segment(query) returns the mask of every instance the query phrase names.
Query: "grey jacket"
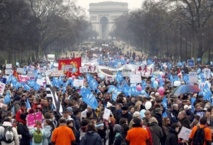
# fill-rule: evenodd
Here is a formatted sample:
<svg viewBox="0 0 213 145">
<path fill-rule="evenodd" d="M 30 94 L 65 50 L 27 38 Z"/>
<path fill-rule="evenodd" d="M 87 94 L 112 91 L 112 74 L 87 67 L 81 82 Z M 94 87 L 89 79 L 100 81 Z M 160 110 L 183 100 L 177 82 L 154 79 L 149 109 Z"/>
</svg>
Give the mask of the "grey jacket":
<svg viewBox="0 0 213 145">
<path fill-rule="evenodd" d="M 149 127 L 151 132 L 153 145 L 161 145 L 161 140 L 163 137 L 163 132 L 161 127 L 157 125 L 159 124 L 155 123 L 151 123 Z"/>
</svg>

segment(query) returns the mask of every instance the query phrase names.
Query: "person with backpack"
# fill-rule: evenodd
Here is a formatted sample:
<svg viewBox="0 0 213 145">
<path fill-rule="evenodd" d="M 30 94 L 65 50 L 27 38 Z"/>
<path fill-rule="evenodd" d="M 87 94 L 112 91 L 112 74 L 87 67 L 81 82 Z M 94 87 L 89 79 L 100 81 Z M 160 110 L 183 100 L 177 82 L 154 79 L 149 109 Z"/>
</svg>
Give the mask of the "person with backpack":
<svg viewBox="0 0 213 145">
<path fill-rule="evenodd" d="M 12 124 L 10 119 L 9 118 L 5 118 L 3 123 L 1 127 L 0 125 L 0 144 L 3 145 L 19 145 L 19 137 L 17 131 L 15 127 L 12 127 Z"/>
<path fill-rule="evenodd" d="M 41 127 L 37 126 L 32 132 L 32 138 L 33 136 L 32 141 L 32 145 L 42 145 L 42 140 L 43 142 L 42 138 L 43 140 L 42 135 Z"/>
<path fill-rule="evenodd" d="M 211 145 L 212 137 L 211 129 L 208 127 L 206 127 L 207 123 L 207 119 L 206 117 L 202 117 L 200 120 L 200 125 L 198 126 L 193 127 L 193 128 L 190 135 L 188 143 L 190 144 L 188 145 Z"/>
</svg>

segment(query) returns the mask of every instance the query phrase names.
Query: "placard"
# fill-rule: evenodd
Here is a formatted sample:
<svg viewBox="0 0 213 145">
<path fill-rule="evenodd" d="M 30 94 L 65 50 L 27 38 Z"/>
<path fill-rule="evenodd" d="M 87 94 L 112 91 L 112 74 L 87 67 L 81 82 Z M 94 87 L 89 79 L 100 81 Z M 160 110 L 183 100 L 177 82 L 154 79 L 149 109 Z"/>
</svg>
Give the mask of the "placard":
<svg viewBox="0 0 213 145">
<path fill-rule="evenodd" d="M 22 82 L 26 82 L 31 79 L 29 77 L 24 75 L 20 75 L 19 77 L 19 81 Z"/>
<path fill-rule="evenodd" d="M 195 65 L 195 63 L 193 59 L 188 59 L 187 61 L 187 65 L 190 67 L 194 67 Z"/>
<path fill-rule="evenodd" d="M 5 74 L 9 74 L 7 75 L 13 74 L 14 71 L 11 69 L 6 69 L 5 72 Z"/>
<path fill-rule="evenodd" d="M 111 110 L 106 108 L 105 108 L 103 116 L 103 119 L 109 120 L 110 114 L 111 114 Z"/>
<path fill-rule="evenodd" d="M 191 131 L 191 130 L 183 126 L 182 126 L 181 130 L 178 136 L 178 137 L 188 141 Z"/>
<path fill-rule="evenodd" d="M 17 73 L 24 74 L 25 73 L 23 68 L 17 68 Z"/>
<path fill-rule="evenodd" d="M 137 83 L 141 83 L 142 81 L 141 76 L 138 74 L 132 74 L 134 75 L 130 75 L 130 83 L 134 83 L 132 84 Z"/>
<path fill-rule="evenodd" d="M 6 69 L 12 69 L 12 64 L 6 64 Z"/>
<path fill-rule="evenodd" d="M 122 70 L 122 74 L 124 77 L 129 76 L 133 74 L 133 72 L 126 64 L 125 66 Z"/>
<path fill-rule="evenodd" d="M 204 77 L 207 79 L 209 79 L 211 76 L 211 70 L 208 68 L 206 68 L 202 70 L 203 72 Z"/>
<path fill-rule="evenodd" d="M 43 85 L 46 84 L 46 81 L 42 79 L 37 79 L 36 83 L 41 86 L 45 86 Z"/>
<path fill-rule="evenodd" d="M 5 84 L 1 82 L 0 83 L 0 96 L 2 96 L 4 94 Z"/>
<path fill-rule="evenodd" d="M 189 72 L 189 82 L 192 83 L 197 83 L 198 81 L 197 77 L 197 73 L 195 72 Z"/>
<path fill-rule="evenodd" d="M 27 74 L 27 75 L 30 79 L 34 79 L 35 77 L 33 72 L 29 71 Z"/>
<path fill-rule="evenodd" d="M 34 127 L 35 126 L 37 121 L 43 122 L 42 121 L 42 113 L 41 112 L 37 112 L 37 113 L 28 114 L 26 119 L 27 121 L 27 126 L 30 127 Z"/>
<path fill-rule="evenodd" d="M 73 84 L 74 87 L 79 87 L 83 86 L 84 82 L 84 80 L 76 79 L 74 79 Z"/>
<path fill-rule="evenodd" d="M 59 77 L 61 76 L 65 76 L 63 70 L 59 70 L 55 71 L 52 71 L 50 75 L 52 76 Z"/>
</svg>

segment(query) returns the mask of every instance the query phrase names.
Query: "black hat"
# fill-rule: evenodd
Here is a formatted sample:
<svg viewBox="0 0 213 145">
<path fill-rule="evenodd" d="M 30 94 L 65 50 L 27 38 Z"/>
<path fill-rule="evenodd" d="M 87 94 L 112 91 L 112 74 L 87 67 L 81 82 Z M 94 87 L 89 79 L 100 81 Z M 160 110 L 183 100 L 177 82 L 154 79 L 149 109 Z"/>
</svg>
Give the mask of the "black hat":
<svg viewBox="0 0 213 145">
<path fill-rule="evenodd" d="M 124 106 L 120 109 L 124 110 L 128 110 L 128 107 Z"/>
</svg>

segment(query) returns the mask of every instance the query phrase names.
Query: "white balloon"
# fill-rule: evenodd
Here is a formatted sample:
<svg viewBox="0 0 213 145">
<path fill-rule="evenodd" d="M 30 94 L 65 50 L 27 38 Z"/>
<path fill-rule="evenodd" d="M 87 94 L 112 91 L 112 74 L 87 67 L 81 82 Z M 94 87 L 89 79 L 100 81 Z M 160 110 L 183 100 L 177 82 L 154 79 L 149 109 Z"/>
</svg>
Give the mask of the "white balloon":
<svg viewBox="0 0 213 145">
<path fill-rule="evenodd" d="M 150 109 L 152 107 L 152 103 L 149 101 L 148 100 L 145 104 L 145 106 L 146 110 Z"/>
</svg>

